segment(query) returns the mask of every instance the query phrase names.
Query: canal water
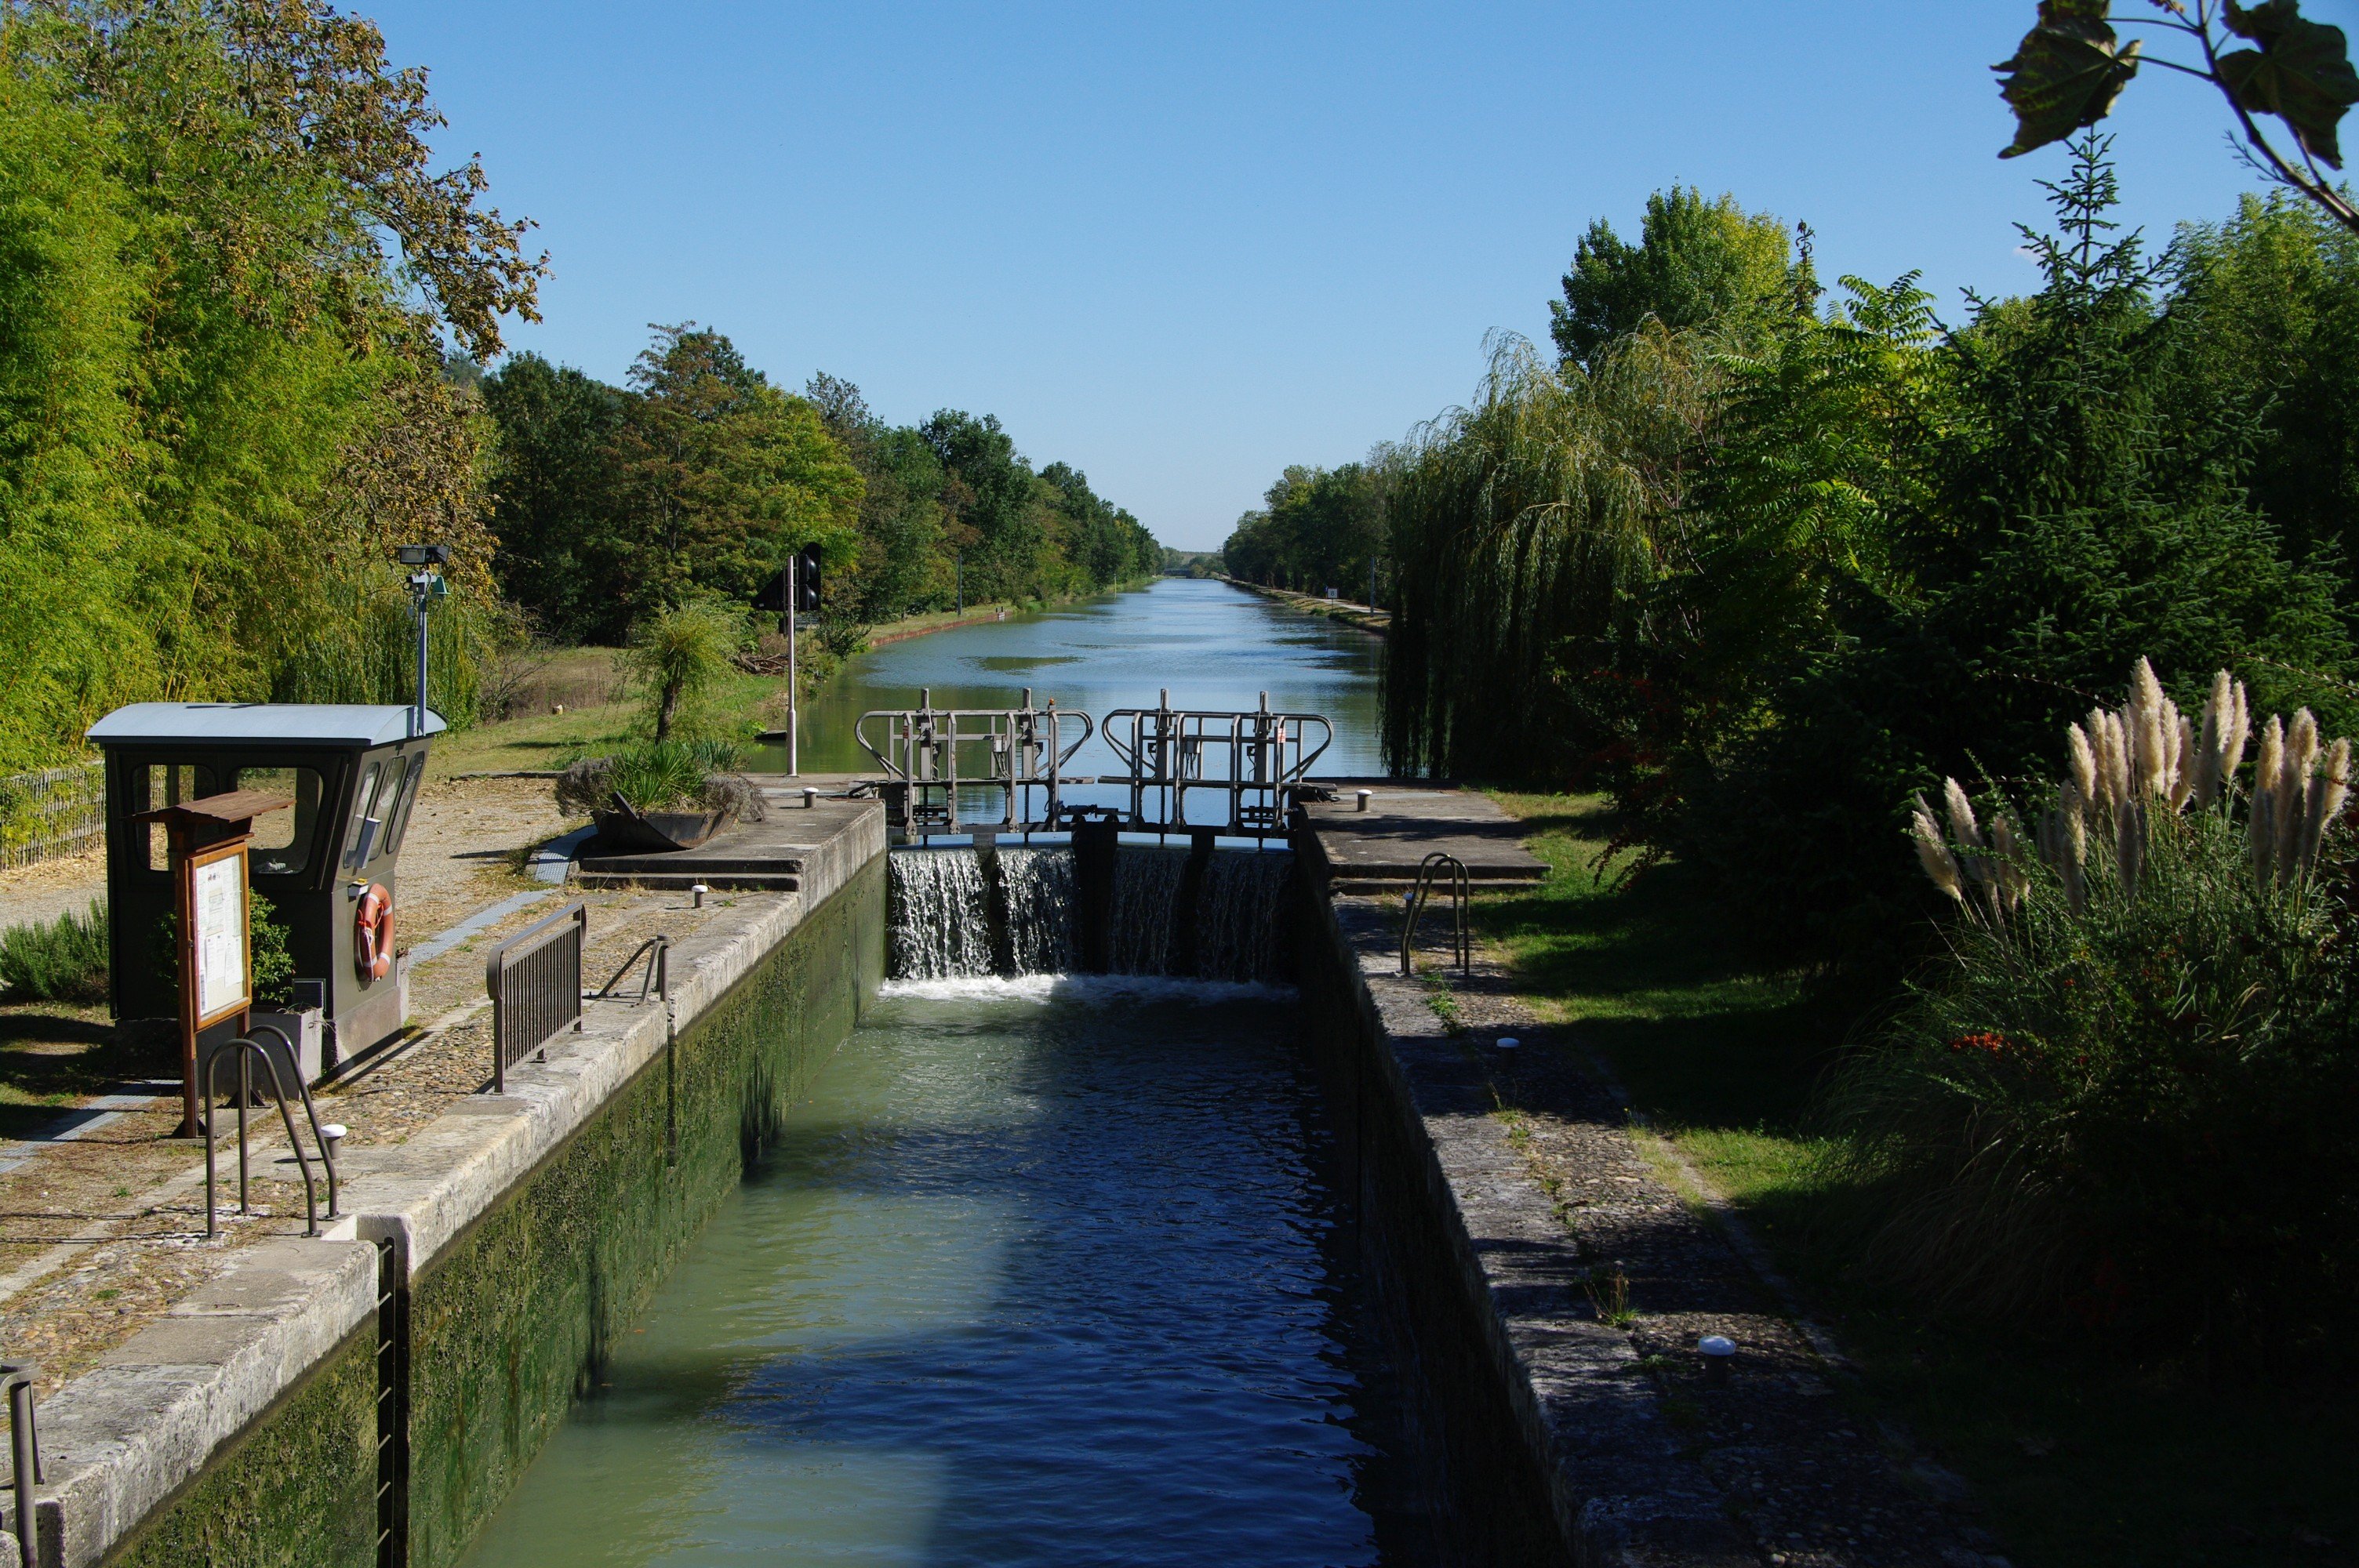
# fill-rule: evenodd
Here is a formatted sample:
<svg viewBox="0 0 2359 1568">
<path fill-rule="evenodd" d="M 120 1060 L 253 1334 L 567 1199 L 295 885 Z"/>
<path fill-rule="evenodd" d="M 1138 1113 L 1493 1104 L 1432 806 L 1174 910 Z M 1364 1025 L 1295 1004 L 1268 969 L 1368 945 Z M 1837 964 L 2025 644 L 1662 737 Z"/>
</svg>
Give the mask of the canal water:
<svg viewBox="0 0 2359 1568">
<path fill-rule="evenodd" d="M 937 708 L 1002 708 L 1016 706 L 1028 687 L 1038 700 L 1101 717 L 1111 708 L 1153 707 L 1167 688 L 1173 707 L 1226 711 L 1253 709 L 1265 690 L 1275 710 L 1324 714 L 1335 727 L 1335 742 L 1315 771 L 1342 777 L 1382 773 L 1377 688 L 1383 644 L 1359 629 L 1284 609 L 1271 600 L 1211 579 L 1167 578 L 1144 589 L 894 643 L 849 661 L 844 672 L 804 705 L 800 765 L 809 772 L 863 772 L 875 766 L 854 740 L 853 726 L 865 710 L 915 708 L 927 689 Z M 1069 769 L 1085 775 L 1114 771 L 1113 756 L 1094 739 Z M 784 748 L 766 748 L 753 766 L 783 770 Z"/>
<path fill-rule="evenodd" d="M 998 956 L 961 927 L 979 918 L 979 862 L 971 849 L 896 856 L 895 961 L 897 979 L 788 1114 L 779 1138 L 697 1241 L 471 1552 L 473 1568 L 580 1564 L 717 1565 L 1421 1564 L 1440 1561 L 1442 1492 L 1358 1256 L 1353 1218 L 1337 1194 L 1332 1130 L 1299 1049 L 1292 991 L 1264 981 L 1166 978 L 1145 954 L 1122 976 L 990 972 L 1067 964 L 1069 851 L 1014 851 L 992 871 L 1036 945 Z M 1345 768 L 1374 770 L 1375 649 L 1364 634 L 1285 613 L 1221 584 L 1170 579 L 1144 593 L 895 645 L 860 661 L 819 707 L 821 766 L 854 766 L 834 745 L 859 709 L 933 700 L 983 708 L 1014 700 L 1022 684 L 1093 712 L 1171 689 L 1175 705 L 1247 708 L 1266 688 L 1274 707 L 1333 714 Z M 1265 907 L 1286 857 L 1240 855 L 1228 864 L 1239 907 Z M 1147 900 L 1169 869 L 1147 849 L 1126 873 Z M 1190 973 L 1265 974 L 1243 949 Z"/>
</svg>

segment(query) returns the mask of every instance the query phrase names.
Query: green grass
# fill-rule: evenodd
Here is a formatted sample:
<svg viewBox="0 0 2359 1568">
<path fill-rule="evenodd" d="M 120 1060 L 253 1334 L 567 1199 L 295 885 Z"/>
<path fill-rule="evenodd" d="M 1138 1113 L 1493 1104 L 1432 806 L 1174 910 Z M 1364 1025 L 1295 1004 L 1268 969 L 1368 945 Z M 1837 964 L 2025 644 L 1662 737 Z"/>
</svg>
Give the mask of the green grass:
<svg viewBox="0 0 2359 1568">
<path fill-rule="evenodd" d="M 1500 794 L 1495 798 L 1532 827 L 1531 847 L 1552 869 L 1535 892 L 1484 905 L 1481 929 L 1503 946 L 1537 1010 L 1568 1024 L 1611 1065 L 1644 1114 L 1742 1212 L 1862 1365 L 1864 1402 L 1897 1414 L 1971 1481 L 2014 1561 L 2025 1568 L 2180 1568 L 2359 1563 L 2359 1414 L 2344 1390 L 2255 1388 L 2137 1357 L 2135 1347 L 2067 1346 L 1951 1322 L 1860 1282 L 1848 1268 L 1841 1216 L 1860 1199 L 1822 1176 L 1809 1130 L 1810 1093 L 1853 1029 L 1854 1019 L 1813 996 L 1802 977 L 1756 963 L 1697 877 L 1669 862 L 1615 885 L 1593 871 L 1612 824 L 1593 799 Z"/>
</svg>

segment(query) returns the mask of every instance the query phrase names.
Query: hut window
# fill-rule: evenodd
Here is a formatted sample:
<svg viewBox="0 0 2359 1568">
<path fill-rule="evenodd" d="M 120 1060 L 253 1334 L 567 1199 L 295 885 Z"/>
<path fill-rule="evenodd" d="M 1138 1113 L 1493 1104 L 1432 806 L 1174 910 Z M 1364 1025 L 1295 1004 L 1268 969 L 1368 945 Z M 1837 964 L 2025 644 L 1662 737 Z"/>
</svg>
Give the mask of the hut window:
<svg viewBox="0 0 2359 1568">
<path fill-rule="evenodd" d="M 365 863 L 382 821 L 376 808 L 376 798 L 385 770 L 380 762 L 372 762 L 367 766 L 354 797 L 353 813 L 344 838 L 342 862 L 346 870 L 356 870 Z"/>
<path fill-rule="evenodd" d="M 426 755 L 421 752 L 412 756 L 404 773 L 395 800 L 387 815 L 383 852 L 391 855 L 398 851 L 409 816 L 414 806 Z"/>
<path fill-rule="evenodd" d="M 235 788 L 257 790 L 290 796 L 296 801 L 293 810 L 272 813 L 256 819 L 255 837 L 250 848 L 252 872 L 256 875 L 289 875 L 304 871 L 309 861 L 322 798 L 322 781 L 319 771 L 309 767 L 251 767 L 238 769 Z"/>
<path fill-rule="evenodd" d="M 144 768 L 147 776 L 143 810 L 185 804 L 217 793 L 213 769 L 204 764 L 155 764 Z M 168 871 L 168 835 L 161 823 L 140 824 L 148 836 L 147 863 L 152 871 Z"/>
</svg>

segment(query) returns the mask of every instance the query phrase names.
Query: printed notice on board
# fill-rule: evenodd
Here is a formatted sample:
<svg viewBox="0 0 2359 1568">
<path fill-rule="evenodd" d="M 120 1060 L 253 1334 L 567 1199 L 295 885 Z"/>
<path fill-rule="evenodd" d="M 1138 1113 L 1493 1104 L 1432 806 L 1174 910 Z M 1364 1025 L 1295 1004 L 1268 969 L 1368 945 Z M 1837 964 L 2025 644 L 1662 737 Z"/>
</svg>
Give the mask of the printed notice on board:
<svg viewBox="0 0 2359 1568">
<path fill-rule="evenodd" d="M 196 868 L 194 895 L 198 1013 L 204 1018 L 245 1002 L 248 978 L 242 856 L 231 855 Z"/>
</svg>

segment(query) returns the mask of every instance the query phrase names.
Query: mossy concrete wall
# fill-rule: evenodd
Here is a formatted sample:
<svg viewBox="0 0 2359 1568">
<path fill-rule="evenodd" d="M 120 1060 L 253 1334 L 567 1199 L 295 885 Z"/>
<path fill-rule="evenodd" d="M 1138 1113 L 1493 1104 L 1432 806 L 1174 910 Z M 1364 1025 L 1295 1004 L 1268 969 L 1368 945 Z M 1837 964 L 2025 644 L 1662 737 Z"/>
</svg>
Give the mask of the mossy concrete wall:
<svg viewBox="0 0 2359 1568">
<path fill-rule="evenodd" d="M 379 1562 L 379 1482 L 391 1480 L 393 1563 L 442 1568 L 461 1556 L 673 1265 L 875 993 L 885 963 L 886 877 L 880 832 L 864 865 L 850 856 L 833 892 L 806 910 L 796 896 L 748 904 L 745 922 L 675 951 L 674 1000 L 680 1024 L 669 1048 L 661 1002 L 601 1018 L 577 1046 L 512 1074 L 510 1095 L 472 1098 L 407 1144 L 370 1151 L 347 1191 L 353 1214 L 326 1240 L 271 1242 L 57 1403 L 64 1494 L 43 1507 L 65 1563 L 147 1568 L 370 1568 Z M 245 1418 L 216 1410 L 215 1390 L 263 1390 Z M 380 1469 L 379 1411 L 397 1411 L 394 1465 Z M 504 1155 L 538 1141 L 532 1159 Z M 184 1480 L 149 1485 L 169 1468 Z"/>
<path fill-rule="evenodd" d="M 373 1316 L 147 1523 L 105 1559 L 109 1568 L 341 1568 L 375 1563 L 376 1533 L 377 1332 Z"/>
<path fill-rule="evenodd" d="M 747 1160 L 815 1070 L 850 1033 L 880 980 L 885 950 L 885 869 L 879 859 L 805 918 L 790 936 L 678 1038 L 669 1062 L 658 1056 L 516 1191 L 419 1273 L 409 1294 L 408 1562 L 413 1568 L 445 1568 L 495 1510 L 698 1229 L 742 1178 Z"/>
</svg>

